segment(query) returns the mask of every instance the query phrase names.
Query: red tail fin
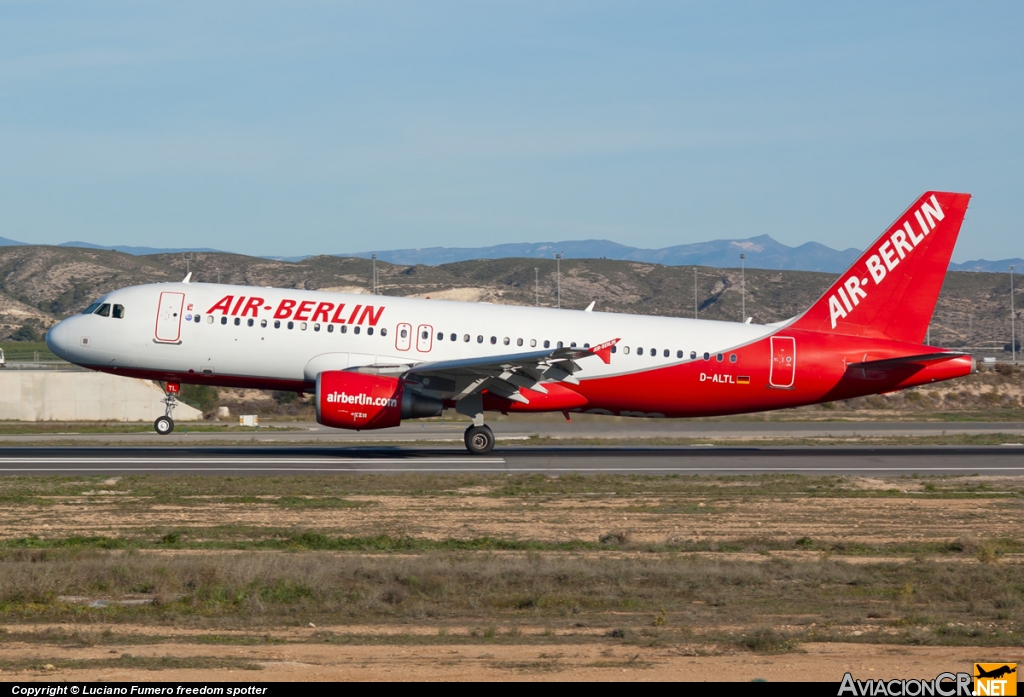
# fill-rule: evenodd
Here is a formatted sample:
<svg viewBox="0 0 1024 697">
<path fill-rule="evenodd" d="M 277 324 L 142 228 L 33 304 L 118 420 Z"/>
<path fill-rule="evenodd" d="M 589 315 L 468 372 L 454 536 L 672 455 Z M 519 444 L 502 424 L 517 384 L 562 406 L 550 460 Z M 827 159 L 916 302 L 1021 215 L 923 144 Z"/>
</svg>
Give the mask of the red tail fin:
<svg viewBox="0 0 1024 697">
<path fill-rule="evenodd" d="M 970 198 L 969 194 L 927 192 L 920 197 L 862 256 L 809 310 L 795 320 L 793 328 L 848 335 L 877 337 L 919 343 L 924 340 Z"/>
</svg>

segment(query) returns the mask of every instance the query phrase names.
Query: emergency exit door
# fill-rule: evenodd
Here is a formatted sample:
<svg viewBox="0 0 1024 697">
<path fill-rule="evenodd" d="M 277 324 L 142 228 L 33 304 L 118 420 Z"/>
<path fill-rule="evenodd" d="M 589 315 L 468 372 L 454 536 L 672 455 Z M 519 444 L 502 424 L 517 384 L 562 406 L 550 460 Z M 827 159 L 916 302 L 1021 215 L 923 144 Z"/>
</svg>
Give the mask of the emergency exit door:
<svg viewBox="0 0 1024 697">
<path fill-rule="evenodd" d="M 770 338 L 772 355 L 769 380 L 769 386 L 779 388 L 793 388 L 795 379 L 795 339 L 791 337 L 774 337 Z"/>
<path fill-rule="evenodd" d="M 433 330 L 431 325 L 419 325 L 417 329 L 417 351 L 425 353 L 430 351 L 432 347 L 433 337 Z"/>
<path fill-rule="evenodd" d="M 156 341 L 168 343 L 180 343 L 180 334 L 181 316 L 185 294 L 178 292 L 161 292 L 159 299 L 158 311 L 155 332 Z"/>
</svg>

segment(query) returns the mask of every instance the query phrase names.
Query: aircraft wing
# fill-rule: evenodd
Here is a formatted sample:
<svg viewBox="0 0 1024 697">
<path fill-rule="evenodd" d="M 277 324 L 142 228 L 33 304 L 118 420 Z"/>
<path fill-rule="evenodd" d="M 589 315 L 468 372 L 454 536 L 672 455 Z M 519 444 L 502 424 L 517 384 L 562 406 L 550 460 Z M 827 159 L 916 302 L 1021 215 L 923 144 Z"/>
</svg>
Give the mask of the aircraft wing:
<svg viewBox="0 0 1024 697">
<path fill-rule="evenodd" d="M 611 349 L 620 339 L 615 339 L 592 347 L 567 347 L 496 356 L 429 362 L 403 366 L 370 366 L 382 372 L 400 373 L 407 382 L 417 384 L 421 393 L 443 399 L 459 400 L 484 391 L 524 404 L 530 401 L 519 391 L 524 388 L 547 395 L 547 390 L 542 383 L 553 382 L 580 383 L 573 375 L 580 370 L 579 360 L 592 356 L 598 356 L 606 363 L 610 362 Z"/>
</svg>

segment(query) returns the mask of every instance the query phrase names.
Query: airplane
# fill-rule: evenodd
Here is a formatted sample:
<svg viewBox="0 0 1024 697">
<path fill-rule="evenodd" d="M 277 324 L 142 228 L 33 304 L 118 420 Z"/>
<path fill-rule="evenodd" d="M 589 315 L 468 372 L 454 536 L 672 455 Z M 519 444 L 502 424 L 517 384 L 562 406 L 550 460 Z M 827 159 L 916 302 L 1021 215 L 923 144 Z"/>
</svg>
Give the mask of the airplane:
<svg viewBox="0 0 1024 697">
<path fill-rule="evenodd" d="M 164 382 L 166 410 L 153 424 L 159 435 L 173 432 L 172 412 L 182 383 L 313 393 L 318 423 L 342 429 L 366 430 L 396 427 L 403 420 L 438 416 L 448 408 L 472 420 L 463 437 L 469 453 L 488 454 L 496 443 L 484 413 L 577 412 L 647 418 L 677 418 L 739 414 L 795 407 L 884 393 L 969 375 L 978 369 L 971 355 L 923 343 L 971 195 L 931 190 L 920 196 L 808 310 L 784 322 L 760 324 L 593 312 L 593 304 L 585 311 L 190 282 L 149 284 L 114 290 L 50 329 L 45 342 L 57 356 L 92 370 Z"/>
</svg>

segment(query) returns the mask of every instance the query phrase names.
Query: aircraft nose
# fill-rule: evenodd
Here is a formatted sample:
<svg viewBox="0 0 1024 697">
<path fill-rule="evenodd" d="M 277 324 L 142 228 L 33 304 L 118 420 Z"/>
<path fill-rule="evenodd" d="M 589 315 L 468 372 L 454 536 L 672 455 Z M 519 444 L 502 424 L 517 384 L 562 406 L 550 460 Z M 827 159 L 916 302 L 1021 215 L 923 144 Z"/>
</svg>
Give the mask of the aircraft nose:
<svg viewBox="0 0 1024 697">
<path fill-rule="evenodd" d="M 54 354 L 63 359 L 67 359 L 67 337 L 68 333 L 67 320 L 63 320 L 50 329 L 47 333 L 45 338 L 45 342 L 47 346 Z"/>
</svg>

